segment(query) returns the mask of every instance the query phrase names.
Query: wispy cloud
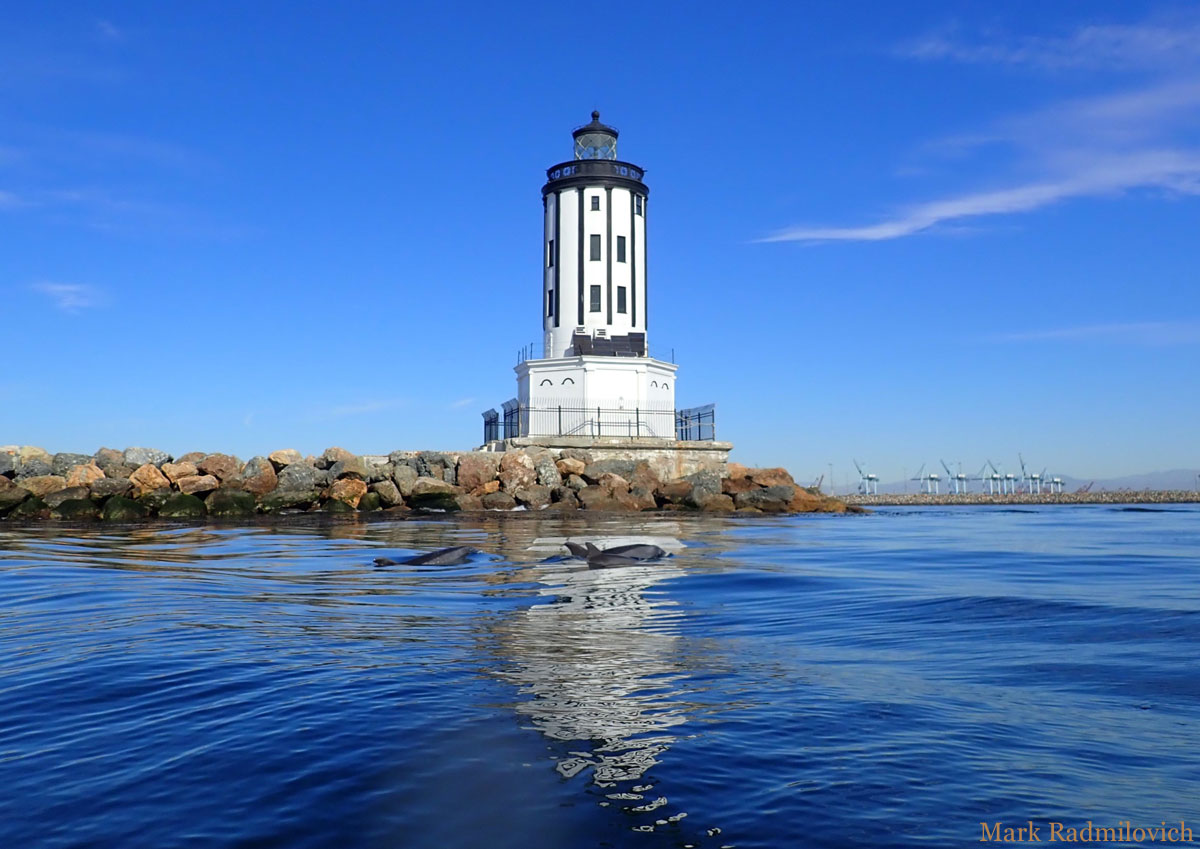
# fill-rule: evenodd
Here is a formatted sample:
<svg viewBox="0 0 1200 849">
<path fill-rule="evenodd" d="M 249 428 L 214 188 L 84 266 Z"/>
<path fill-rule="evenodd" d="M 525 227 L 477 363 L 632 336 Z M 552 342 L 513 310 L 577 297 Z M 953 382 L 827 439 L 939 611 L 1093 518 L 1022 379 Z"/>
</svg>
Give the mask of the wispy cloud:
<svg viewBox="0 0 1200 849">
<path fill-rule="evenodd" d="M 94 287 L 88 285 L 47 282 L 39 282 L 31 285 L 31 289 L 44 295 L 49 298 L 55 307 L 61 311 L 74 314 L 100 305 L 103 301 L 102 293 Z"/>
<path fill-rule="evenodd" d="M 476 399 L 473 397 L 469 397 L 456 400 L 450 404 L 450 409 L 461 409 L 475 403 Z"/>
<path fill-rule="evenodd" d="M 986 337 L 995 342 L 1102 342 L 1118 344 L 1153 346 L 1200 344 L 1200 320 L 1185 321 L 1169 321 L 1097 324 L 1000 334 Z"/>
<path fill-rule="evenodd" d="M 124 39 L 124 34 L 123 30 L 110 21 L 103 19 L 98 19 L 95 23 L 96 32 L 100 35 L 101 38 L 110 41 L 120 41 Z"/>
<path fill-rule="evenodd" d="M 1200 152 L 1148 151 L 1132 155 L 1097 158 L 1075 173 L 1058 179 L 1024 184 L 1009 188 L 969 194 L 913 206 L 880 223 L 857 227 L 797 227 L 785 229 L 759 240 L 765 242 L 792 241 L 875 241 L 893 239 L 922 232 L 941 224 L 982 216 L 1030 211 L 1072 198 L 1118 194 L 1140 188 L 1157 188 L 1187 194 L 1200 194 Z"/>
<path fill-rule="evenodd" d="M 1011 39 L 984 33 L 972 36 L 953 29 L 927 35 L 901 46 L 897 52 L 910 58 L 980 64 L 996 64 L 1034 67 L 1040 69 L 1129 70 L 1134 69 L 1177 68 L 1182 64 L 1200 62 L 1200 20 L 1148 22 L 1129 25 L 1089 25 L 1060 37 L 1028 36 Z"/>
<path fill-rule="evenodd" d="M 1145 189 L 1185 195 L 1200 193 L 1200 20 L 1176 27 L 1161 25 L 1086 27 L 1060 39 L 1030 38 L 1017 41 L 965 46 L 944 36 L 930 37 L 906 49 L 905 56 L 962 61 L 1022 63 L 1044 67 L 1071 64 L 1078 67 L 1107 66 L 1169 67 L 1172 73 L 1151 83 L 1091 97 L 1056 103 L 1049 107 L 1002 119 L 975 131 L 926 144 L 924 154 L 948 159 L 979 174 L 979 162 L 970 157 L 987 153 L 986 170 L 996 176 L 991 187 L 976 186 L 942 198 L 909 204 L 873 223 L 850 225 L 805 225 L 783 228 L 758 240 L 762 242 L 883 241 L 928 232 L 959 232 L 964 221 L 981 217 L 1025 213 L 1073 199 L 1120 196 Z"/>
</svg>

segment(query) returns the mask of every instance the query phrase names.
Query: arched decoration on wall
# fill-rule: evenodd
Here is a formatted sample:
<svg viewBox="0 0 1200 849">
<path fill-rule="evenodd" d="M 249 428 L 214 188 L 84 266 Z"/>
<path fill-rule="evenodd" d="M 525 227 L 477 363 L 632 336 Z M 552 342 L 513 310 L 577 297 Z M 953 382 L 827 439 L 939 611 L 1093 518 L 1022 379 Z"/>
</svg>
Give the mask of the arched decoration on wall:
<svg viewBox="0 0 1200 849">
<path fill-rule="evenodd" d="M 651 387 L 654 388 L 658 388 L 658 384 L 656 380 L 651 382 Z"/>
<path fill-rule="evenodd" d="M 564 378 L 562 382 L 562 385 L 574 385 L 574 383 L 573 379 L 569 378 Z"/>
<path fill-rule="evenodd" d="M 552 381 L 548 379 L 543 379 L 539 385 L 540 386 L 552 386 L 553 382 Z"/>
<path fill-rule="evenodd" d="M 661 385 L 661 387 L 665 390 L 669 388 L 668 384 L 665 380 Z"/>
</svg>

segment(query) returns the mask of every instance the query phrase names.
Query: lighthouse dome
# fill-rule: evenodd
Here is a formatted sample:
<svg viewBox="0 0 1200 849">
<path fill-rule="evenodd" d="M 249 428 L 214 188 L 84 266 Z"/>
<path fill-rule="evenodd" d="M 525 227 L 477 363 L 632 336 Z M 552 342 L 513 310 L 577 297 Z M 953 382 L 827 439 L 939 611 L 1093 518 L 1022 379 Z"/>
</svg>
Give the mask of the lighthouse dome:
<svg viewBox="0 0 1200 849">
<path fill-rule="evenodd" d="M 574 159 L 579 160 L 600 159 L 617 160 L 617 144 L 618 130 L 600 122 L 600 113 L 593 110 L 591 122 L 574 130 Z"/>
</svg>

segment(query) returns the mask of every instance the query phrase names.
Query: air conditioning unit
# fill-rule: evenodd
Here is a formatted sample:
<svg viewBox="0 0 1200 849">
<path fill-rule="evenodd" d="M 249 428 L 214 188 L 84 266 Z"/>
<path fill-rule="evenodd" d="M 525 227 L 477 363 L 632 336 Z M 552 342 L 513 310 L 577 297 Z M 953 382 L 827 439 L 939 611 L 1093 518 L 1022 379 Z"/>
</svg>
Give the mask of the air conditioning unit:
<svg viewBox="0 0 1200 849">
<path fill-rule="evenodd" d="M 587 328 L 584 326 L 576 326 L 573 332 L 573 335 L 587 335 Z"/>
<path fill-rule="evenodd" d="M 595 338 L 607 338 L 607 329 L 596 329 L 594 333 Z"/>
</svg>

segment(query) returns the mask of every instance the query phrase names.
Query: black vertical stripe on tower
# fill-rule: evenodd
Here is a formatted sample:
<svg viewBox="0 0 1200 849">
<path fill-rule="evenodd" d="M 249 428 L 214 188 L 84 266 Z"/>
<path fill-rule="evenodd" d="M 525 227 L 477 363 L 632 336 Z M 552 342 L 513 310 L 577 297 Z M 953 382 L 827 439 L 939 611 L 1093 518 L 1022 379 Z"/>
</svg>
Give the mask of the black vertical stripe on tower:
<svg viewBox="0 0 1200 849">
<path fill-rule="evenodd" d="M 648 333 L 648 221 L 648 198 L 643 197 L 642 203 L 643 215 L 643 226 L 645 233 L 643 241 L 643 263 L 645 267 L 643 275 L 643 287 L 644 291 L 643 304 L 643 332 Z"/>
<path fill-rule="evenodd" d="M 584 238 L 585 234 L 584 227 L 584 191 L 581 186 L 577 191 L 578 195 L 578 276 L 577 280 L 578 300 L 578 319 L 577 326 L 584 326 Z"/>
<path fill-rule="evenodd" d="M 561 193 L 556 191 L 554 195 L 553 250 L 552 260 L 554 264 L 553 279 L 553 299 L 554 319 L 553 326 L 557 328 L 560 324 L 560 250 L 561 240 L 560 233 Z M 550 356 L 555 356 L 553 351 Z"/>
<path fill-rule="evenodd" d="M 635 193 L 630 191 L 630 231 L 628 260 L 630 272 L 630 319 L 632 329 L 636 329 L 637 321 L 637 286 L 636 263 L 636 227 L 635 204 Z"/>
<path fill-rule="evenodd" d="M 611 326 L 613 319 L 612 267 L 613 236 L 612 231 L 612 187 L 606 187 L 606 197 L 605 201 L 607 221 L 607 241 L 605 261 L 606 275 L 607 324 Z"/>
</svg>

